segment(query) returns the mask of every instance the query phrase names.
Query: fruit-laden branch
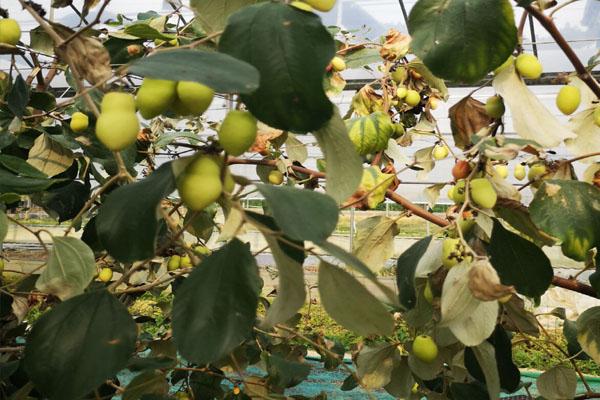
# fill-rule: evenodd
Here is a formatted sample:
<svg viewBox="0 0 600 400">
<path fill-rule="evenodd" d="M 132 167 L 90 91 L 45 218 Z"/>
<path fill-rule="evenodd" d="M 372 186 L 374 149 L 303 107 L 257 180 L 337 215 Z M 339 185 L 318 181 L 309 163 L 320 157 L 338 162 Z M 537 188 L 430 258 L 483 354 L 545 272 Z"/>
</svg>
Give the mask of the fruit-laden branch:
<svg viewBox="0 0 600 400">
<path fill-rule="evenodd" d="M 578 75 L 587 85 L 600 100 L 600 84 L 595 80 L 591 74 L 585 67 L 574 51 L 560 32 L 551 18 L 547 16 L 541 11 L 530 5 L 525 8 L 532 16 L 536 18 L 541 25 L 547 30 L 568 58 L 574 67 Z"/>
</svg>

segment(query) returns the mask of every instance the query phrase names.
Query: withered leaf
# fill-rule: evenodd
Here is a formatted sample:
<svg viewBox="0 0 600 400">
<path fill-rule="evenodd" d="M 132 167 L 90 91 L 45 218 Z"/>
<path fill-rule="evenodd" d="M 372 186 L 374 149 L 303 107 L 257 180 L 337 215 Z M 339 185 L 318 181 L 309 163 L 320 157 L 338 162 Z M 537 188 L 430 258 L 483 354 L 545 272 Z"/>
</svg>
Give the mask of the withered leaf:
<svg viewBox="0 0 600 400">
<path fill-rule="evenodd" d="M 455 143 L 458 148 L 464 150 L 471 146 L 471 136 L 492 123 L 492 119 L 485 113 L 485 104 L 469 96 L 468 95 L 449 109 L 449 115 L 451 122 L 451 127 Z"/>
</svg>

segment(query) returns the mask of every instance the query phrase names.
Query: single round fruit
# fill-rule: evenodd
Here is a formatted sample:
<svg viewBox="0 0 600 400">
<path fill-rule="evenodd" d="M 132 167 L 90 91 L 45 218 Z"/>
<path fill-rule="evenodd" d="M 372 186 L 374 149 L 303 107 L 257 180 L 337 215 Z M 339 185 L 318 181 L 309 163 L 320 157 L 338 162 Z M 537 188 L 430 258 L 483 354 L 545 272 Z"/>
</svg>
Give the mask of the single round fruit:
<svg viewBox="0 0 600 400">
<path fill-rule="evenodd" d="M 400 99 L 404 99 L 406 96 L 408 92 L 407 88 L 402 86 L 400 87 L 398 87 L 396 91 L 396 97 Z"/>
<path fill-rule="evenodd" d="M 478 205 L 483 208 L 488 209 L 493 208 L 496 203 L 497 199 L 497 194 L 493 186 L 489 180 L 485 178 L 479 178 L 473 179 L 470 183 L 470 194 L 473 201 Z"/>
<path fill-rule="evenodd" d="M 428 280 L 424 288 L 423 295 L 424 299 L 430 304 L 432 304 L 434 298 L 430 282 Z"/>
<path fill-rule="evenodd" d="M 502 97 L 497 95 L 489 97 L 486 101 L 485 108 L 486 114 L 492 118 L 499 119 L 504 115 L 505 111 L 505 106 Z"/>
<path fill-rule="evenodd" d="M 314 10 L 312 6 L 302 1 L 293 1 L 289 4 L 292 6 L 301 10 L 309 12 L 313 12 Z"/>
<path fill-rule="evenodd" d="M 457 204 L 459 203 L 463 203 L 465 200 L 466 181 L 463 179 L 459 179 L 454 187 L 454 192 L 453 199 Z"/>
<path fill-rule="evenodd" d="M 514 172 L 514 177 L 519 181 L 524 179 L 526 175 L 526 170 L 525 166 L 521 164 L 517 164 L 515 167 Z"/>
<path fill-rule="evenodd" d="M 587 256 L 588 251 L 594 246 L 591 240 L 589 235 L 587 235 L 583 232 L 579 232 L 579 235 L 576 235 L 574 231 L 569 231 L 566 239 L 561 243 L 561 249 L 564 255 L 574 260 L 579 261 L 585 261 Z"/>
<path fill-rule="evenodd" d="M 229 112 L 223 121 L 219 130 L 218 134 L 220 146 L 229 154 L 235 156 L 239 156 L 248 150 L 255 141 L 257 132 L 257 121 L 251 113 L 243 111 L 235 110 Z"/>
<path fill-rule="evenodd" d="M 455 186 L 451 186 L 447 193 L 447 195 L 450 200 L 455 201 L 454 197 L 455 193 Z"/>
<path fill-rule="evenodd" d="M 14 46 L 18 43 L 21 37 L 21 30 L 19 25 L 17 21 L 13 19 L 9 18 L 0 19 L 0 43 L 6 44 Z"/>
<path fill-rule="evenodd" d="M 465 179 L 470 173 L 471 172 L 471 168 L 470 163 L 464 160 L 458 160 L 453 167 L 451 171 L 452 175 L 453 176 L 455 181 L 457 181 L 461 179 Z"/>
<path fill-rule="evenodd" d="M 168 80 L 144 78 L 143 82 L 136 96 L 136 105 L 144 119 L 151 119 L 165 112 L 171 105 L 175 99 L 177 94 L 176 93 L 177 82 Z"/>
<path fill-rule="evenodd" d="M 188 164 L 184 172 L 189 175 L 206 175 L 220 177 L 221 173 L 222 164 L 222 160 L 217 156 L 201 155 Z"/>
<path fill-rule="evenodd" d="M 197 254 L 201 256 L 207 256 L 211 254 L 211 250 L 207 247 L 203 245 L 198 245 L 193 248 L 193 251 Z"/>
<path fill-rule="evenodd" d="M 207 110 L 212 102 L 214 95 L 214 90 L 205 85 L 196 82 L 188 81 L 181 81 L 177 84 L 176 91 L 178 100 L 188 113 L 182 115 L 201 115 Z"/>
<path fill-rule="evenodd" d="M 113 276 L 113 272 L 111 268 L 105 267 L 106 268 L 102 268 L 98 276 L 99 280 L 103 282 L 109 282 L 111 281 Z"/>
<path fill-rule="evenodd" d="M 580 90 L 576 87 L 567 85 L 561 88 L 556 98 L 556 103 L 557 107 L 562 113 L 566 115 L 570 115 L 577 110 L 579 106 L 581 101 L 581 97 Z"/>
<path fill-rule="evenodd" d="M 494 168 L 497 175 L 503 179 L 506 179 L 508 176 L 508 168 L 506 164 L 499 164 L 494 167 Z"/>
<path fill-rule="evenodd" d="M 419 92 L 418 92 L 414 90 L 408 90 L 404 100 L 405 100 L 405 103 L 412 107 L 416 106 L 420 103 L 421 99 Z"/>
<path fill-rule="evenodd" d="M 460 263 L 463 259 L 464 247 L 461 242 L 459 238 L 445 238 L 442 244 L 442 263 L 445 268 L 451 268 Z"/>
<path fill-rule="evenodd" d="M 594 122 L 596 126 L 600 127 L 600 106 L 597 106 L 594 111 L 593 115 L 594 119 Z"/>
<path fill-rule="evenodd" d="M 96 124 L 96 136 L 109 150 L 116 151 L 122 150 L 135 143 L 140 129 L 139 121 L 136 114 L 130 111 L 113 111 L 105 112 L 103 111 L 98 118 Z"/>
<path fill-rule="evenodd" d="M 441 160 L 447 157 L 449 153 L 449 149 L 446 145 L 442 144 L 443 145 L 436 145 L 433 150 L 432 155 L 435 160 Z"/>
<path fill-rule="evenodd" d="M 361 155 L 368 155 L 383 150 L 387 147 L 388 141 L 395 133 L 395 127 L 387 113 L 380 112 L 376 112 L 369 115 L 362 117 L 350 119 L 345 121 L 349 136 L 357 152 Z"/>
<path fill-rule="evenodd" d="M 411 389 L 411 393 L 413 394 L 417 394 L 419 390 L 419 385 L 418 383 L 414 383 L 413 387 Z"/>
<path fill-rule="evenodd" d="M 229 193 L 233 193 L 233 192 L 235 188 L 235 180 L 234 180 L 230 171 L 228 167 L 225 172 L 225 175 L 223 181 L 223 188 L 224 192 Z"/>
<path fill-rule="evenodd" d="M 520 54 L 516 59 L 515 65 L 518 72 L 522 77 L 530 79 L 537 79 L 541 76 L 543 69 L 541 64 L 538 59 L 534 55 L 530 54 Z"/>
<path fill-rule="evenodd" d="M 336 0 L 304 0 L 304 1 L 315 9 L 319 11 L 326 12 L 331 10 L 334 6 L 336 2 Z"/>
<path fill-rule="evenodd" d="M 81 112 L 76 112 L 71 116 L 70 127 L 74 132 L 81 132 L 88 128 L 89 124 L 89 117 L 85 114 Z"/>
<path fill-rule="evenodd" d="M 271 170 L 268 175 L 268 182 L 274 185 L 279 185 L 283 182 L 284 178 L 284 175 L 278 170 Z"/>
<path fill-rule="evenodd" d="M 431 363 L 437 358 L 438 354 L 438 348 L 434 340 L 430 336 L 424 335 L 420 335 L 415 338 L 412 347 L 413 355 L 420 360 L 426 363 Z"/>
<path fill-rule="evenodd" d="M 430 110 L 435 110 L 438 108 L 439 104 L 439 100 L 435 97 L 430 97 L 428 102 Z"/>
<path fill-rule="evenodd" d="M 173 271 L 179 269 L 181 265 L 181 256 L 177 255 L 174 255 L 169 258 L 167 265 L 167 270 L 169 271 Z"/>
<path fill-rule="evenodd" d="M 398 84 L 401 84 L 407 79 L 408 75 L 407 69 L 401 66 L 394 70 L 391 74 L 391 76 L 392 80 Z"/>
<path fill-rule="evenodd" d="M 200 175 L 185 173 L 179 177 L 177 186 L 181 199 L 188 208 L 194 211 L 200 211 L 214 202 L 220 197 L 223 190 L 223 186 L 219 175 L 198 174 Z"/>
<path fill-rule="evenodd" d="M 127 111 L 135 113 L 136 109 L 135 100 L 132 94 L 121 92 L 110 92 L 105 94 L 102 100 L 101 105 L 101 109 L 102 113 L 113 111 L 122 112 Z"/>
<path fill-rule="evenodd" d="M 142 46 L 138 44 L 131 44 L 133 45 L 128 45 L 126 49 L 129 56 L 133 57 L 141 54 L 143 50 L 143 46 Z"/>
<path fill-rule="evenodd" d="M 528 173 L 528 179 L 531 181 L 539 179 L 542 176 L 546 174 L 547 170 L 545 165 L 541 163 L 536 163 L 531 166 Z"/>
<path fill-rule="evenodd" d="M 458 227 L 461 231 L 464 234 L 462 235 L 466 234 L 475 226 L 476 222 L 472 215 L 465 217 L 463 214 L 463 218 L 461 218 L 458 222 Z M 467 212 L 463 213 L 467 215 Z"/>
<path fill-rule="evenodd" d="M 183 268 L 191 268 L 194 266 L 191 259 L 189 255 L 184 255 L 183 257 L 182 255 L 180 262 L 180 266 Z"/>
<path fill-rule="evenodd" d="M 345 62 L 343 58 L 336 56 L 331 61 L 331 65 L 333 69 L 334 70 L 338 72 L 344 71 L 346 68 L 347 67 Z"/>
<path fill-rule="evenodd" d="M 395 123 L 394 126 L 393 138 L 398 138 L 402 136 L 406 133 L 404 126 L 402 123 Z"/>
</svg>

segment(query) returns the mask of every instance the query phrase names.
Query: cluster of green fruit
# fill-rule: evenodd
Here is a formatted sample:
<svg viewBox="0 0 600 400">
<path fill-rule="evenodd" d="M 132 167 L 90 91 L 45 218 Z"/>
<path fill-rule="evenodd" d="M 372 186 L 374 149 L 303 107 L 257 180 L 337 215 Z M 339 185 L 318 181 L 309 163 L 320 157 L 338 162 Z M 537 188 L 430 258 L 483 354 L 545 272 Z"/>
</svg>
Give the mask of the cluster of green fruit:
<svg viewBox="0 0 600 400">
<path fill-rule="evenodd" d="M 195 267 L 190 256 L 186 254 L 182 256 L 178 255 L 174 255 L 170 257 L 167 263 L 167 270 L 170 272 L 177 270 L 181 268 L 190 268 Z M 193 248 L 194 253 L 200 257 L 205 257 L 211 254 L 210 249 L 203 245 L 198 245 Z"/>
<path fill-rule="evenodd" d="M 337 0 L 304 0 L 300 1 L 293 1 L 289 4 L 295 7 L 304 11 L 312 12 L 316 10 L 323 12 L 327 12 L 331 10 L 334 6 Z"/>
<path fill-rule="evenodd" d="M 136 104 L 143 118 L 147 119 L 151 119 L 170 110 L 176 114 L 182 116 L 198 116 L 204 113 L 209 107 L 212 102 L 214 95 L 214 91 L 210 88 L 200 83 L 188 81 L 175 81 L 158 79 L 144 78 L 136 97 Z"/>
<path fill-rule="evenodd" d="M 223 192 L 230 193 L 234 190 L 235 183 L 228 168 L 224 168 L 224 162 L 221 157 L 214 155 L 200 155 L 190 162 L 181 175 L 177 178 L 177 189 L 182 200 L 189 209 L 195 211 L 200 211 L 216 201 L 217 201 Z"/>
<path fill-rule="evenodd" d="M 17 21 L 13 19 L 9 18 L 0 19 L 0 44 L 10 45 L 13 46 L 17 45 L 20 40 L 21 36 L 21 30 L 19 25 Z"/>
</svg>

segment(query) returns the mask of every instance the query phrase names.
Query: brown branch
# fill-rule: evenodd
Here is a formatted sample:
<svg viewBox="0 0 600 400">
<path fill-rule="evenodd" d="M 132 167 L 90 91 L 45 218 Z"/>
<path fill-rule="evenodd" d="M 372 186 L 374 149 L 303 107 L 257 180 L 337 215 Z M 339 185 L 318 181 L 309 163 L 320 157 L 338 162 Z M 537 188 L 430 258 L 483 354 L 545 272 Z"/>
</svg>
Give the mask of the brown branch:
<svg viewBox="0 0 600 400">
<path fill-rule="evenodd" d="M 552 280 L 552 284 L 559 287 L 580 293 L 591 297 L 598 298 L 596 290 L 591 286 L 583 283 L 575 279 L 571 279 L 554 276 Z"/>
<path fill-rule="evenodd" d="M 395 192 L 390 189 L 388 189 L 386 193 L 386 197 L 400 205 L 410 211 L 415 215 L 420 217 L 441 227 L 449 226 L 449 222 L 445 219 L 427 211 Z"/>
<path fill-rule="evenodd" d="M 243 165 L 263 165 L 276 167 L 277 161 L 275 160 L 260 160 L 244 159 L 232 157 L 228 157 L 228 165 L 238 164 Z M 301 166 L 292 165 L 288 167 L 295 171 L 303 173 L 315 178 L 324 178 L 326 177 L 325 173 L 309 169 Z"/>
<path fill-rule="evenodd" d="M 558 45 L 565 54 L 575 69 L 580 79 L 585 82 L 598 98 L 600 98 L 600 84 L 595 80 L 591 74 L 585 67 L 574 51 L 560 32 L 551 18 L 547 16 L 541 11 L 530 5 L 525 8 L 532 16 L 536 18 L 541 25 L 547 30 Z"/>
</svg>

